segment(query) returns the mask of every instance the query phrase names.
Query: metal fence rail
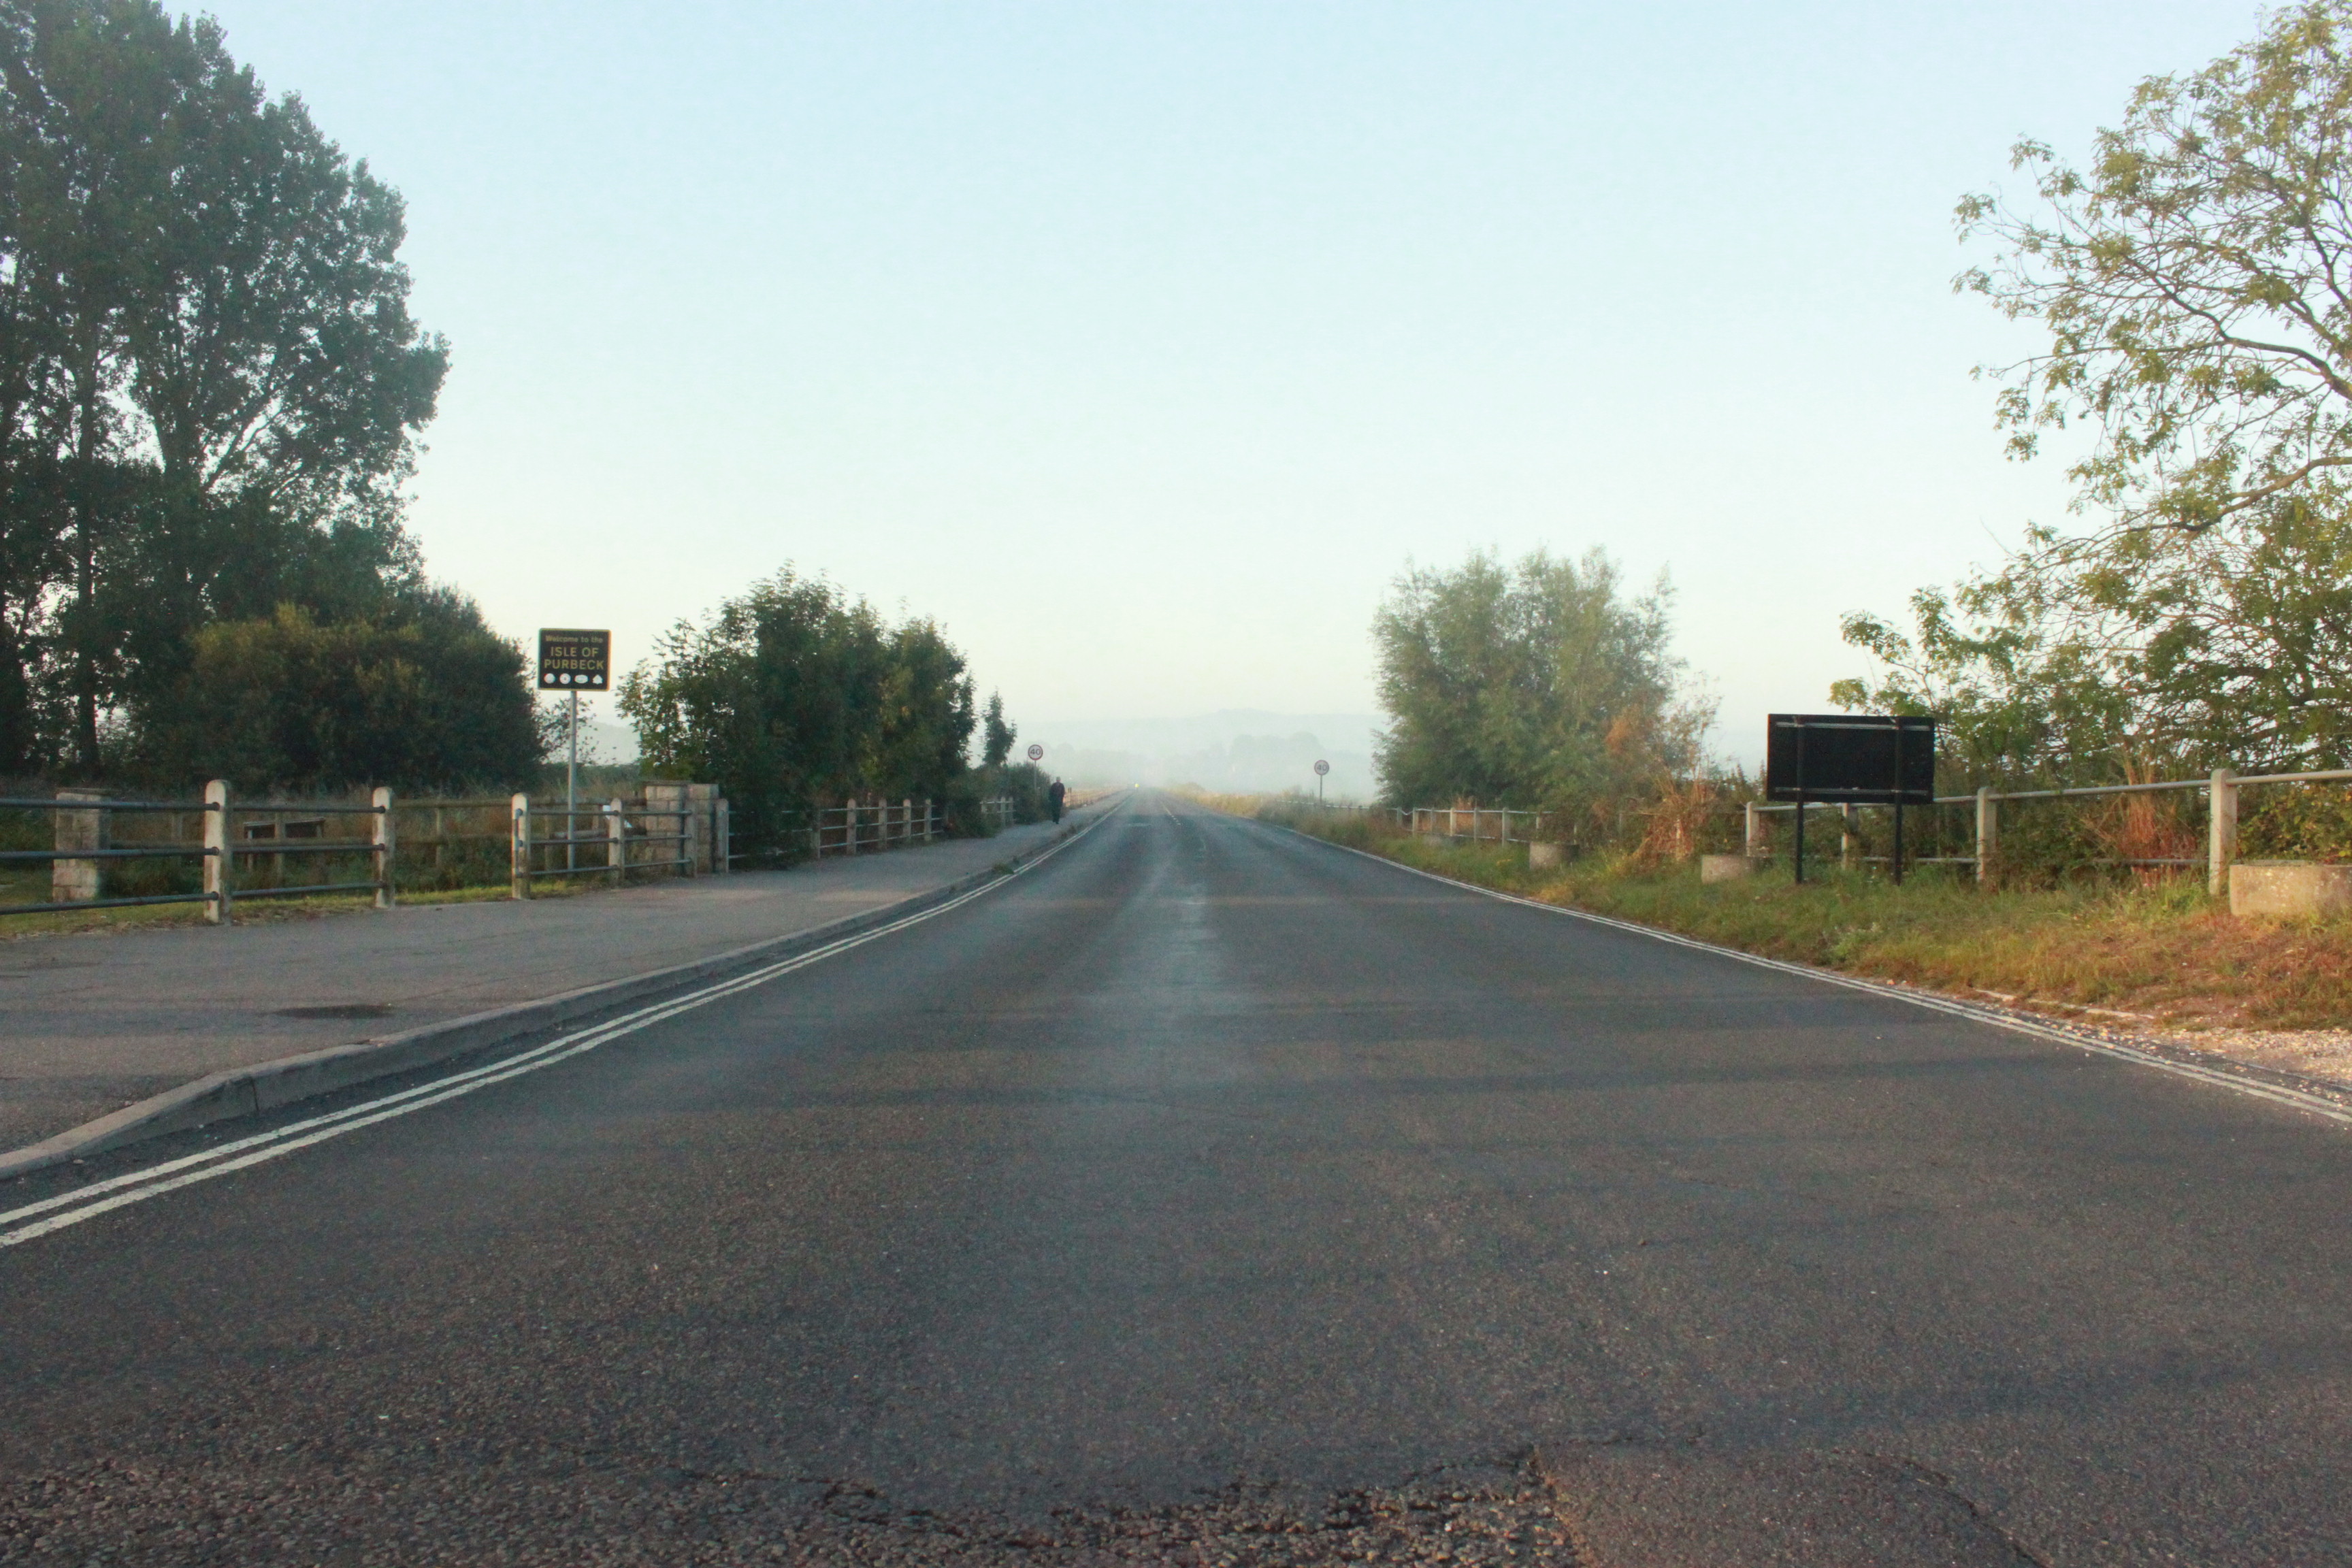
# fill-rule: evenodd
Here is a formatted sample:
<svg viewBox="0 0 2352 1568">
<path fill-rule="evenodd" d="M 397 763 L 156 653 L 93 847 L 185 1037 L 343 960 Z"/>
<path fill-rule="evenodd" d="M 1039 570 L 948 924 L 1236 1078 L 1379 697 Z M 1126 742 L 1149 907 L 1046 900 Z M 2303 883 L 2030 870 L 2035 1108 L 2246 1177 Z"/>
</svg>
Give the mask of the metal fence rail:
<svg viewBox="0 0 2352 1568">
<path fill-rule="evenodd" d="M 617 798 L 590 808 L 535 805 L 527 795 L 516 795 L 508 804 L 511 898 L 530 899 L 534 880 L 597 875 L 618 886 L 634 871 L 674 871 L 691 878 L 706 868 L 723 874 L 736 857 L 710 846 L 729 843 L 723 800 L 664 802 L 634 806 Z M 578 864 L 578 849 L 584 845 L 599 851 L 595 864 Z M 649 856 L 635 852 L 638 847 L 676 847 L 668 855 Z M 562 821 L 562 832 L 538 832 L 536 824 Z M 583 820 L 598 825 L 593 833 L 579 830 Z M 563 865 L 551 864 L 556 850 L 562 850 Z"/>
<path fill-rule="evenodd" d="M 1997 882 L 2001 870 L 2000 806 L 2004 803 L 2147 795 L 2180 791 L 2202 791 L 2208 795 L 2208 848 L 2202 859 L 2174 857 L 2113 858 L 2081 863 L 2127 868 L 2206 868 L 2209 893 L 2218 898 L 2228 894 L 2230 868 L 2238 860 L 2240 792 L 2247 786 L 2352 782 L 2352 770 L 2323 770 L 2243 775 L 2221 768 L 2204 778 L 2039 790 L 1999 791 L 1987 786 L 1969 794 L 1935 796 L 1936 806 L 1973 806 L 1974 855 L 1927 857 L 1915 863 L 1973 866 L 1979 882 Z M 1766 814 L 1796 812 L 1796 803 L 1745 803 L 1745 848 L 1750 858 L 1768 858 L 1761 820 Z M 1808 804 L 1807 809 L 1841 809 L 1844 814 L 1845 837 L 1852 838 L 1853 808 Z"/>
<path fill-rule="evenodd" d="M 15 849 L 0 852 L 0 863 L 47 863 L 52 867 L 52 893 L 61 886 L 83 886 L 90 890 L 84 896 L 39 901 L 0 903 L 0 914 L 26 914 L 194 902 L 213 902 L 216 897 L 211 890 L 124 897 L 101 897 L 100 863 L 111 860 L 207 859 L 220 854 L 208 831 L 204 843 L 191 846 L 165 840 L 137 847 L 119 847 L 104 844 L 104 813 L 197 815 L 219 809 L 209 801 L 179 802 L 116 799 L 76 792 L 51 797 L 0 797 L 0 809 L 46 813 L 72 818 L 52 824 L 53 847 L 46 849 Z M 53 842 L 69 838 L 80 841 L 68 844 Z"/>
<path fill-rule="evenodd" d="M 620 881 L 632 873 L 726 871 L 730 858 L 711 855 L 712 843 L 728 843 L 728 804 L 698 785 L 659 784 L 680 797 L 632 804 L 617 800 L 582 811 L 536 805 L 525 795 L 503 800 L 430 799 L 396 803 L 390 789 L 375 789 L 368 802 L 235 800 L 226 782 L 213 781 L 201 800 L 128 800 L 71 790 L 43 797 L 0 797 L 0 812 L 38 813 L 50 818 L 51 847 L 0 848 L 0 869 L 46 864 L 51 868 L 50 899 L 0 902 L 0 917 L 199 902 L 213 924 L 231 923 L 238 900 L 368 892 L 380 909 L 395 903 L 400 849 L 399 816 L 430 814 L 431 830 L 409 840 L 411 850 L 430 850 L 436 869 L 447 847 L 504 845 L 512 897 L 526 898 L 535 879 L 594 873 Z M 202 868 L 202 889 L 130 893 L 108 889 L 106 868 L 144 861 L 196 861 Z M 165 823 L 165 836 L 116 835 L 116 818 L 176 817 L 201 822 L 200 838 L 188 838 L 188 822 Z M 596 848 L 595 862 L 589 866 L 543 864 L 558 853 L 573 861 L 583 844 Z M 327 837 L 328 824 L 363 818 L 366 834 Z M 478 813 L 484 831 L 453 830 L 451 817 Z M 362 877 L 335 877 L 337 861 L 365 860 Z M 288 866 L 321 869 L 286 881 Z M 257 875 L 254 868 L 264 860 L 272 874 Z"/>
<path fill-rule="evenodd" d="M 87 910 L 201 902 L 213 923 L 228 923 L 236 900 L 347 891 L 372 891 L 382 908 L 392 902 L 391 792 L 378 789 L 369 805 L 326 803 L 236 803 L 226 783 L 214 780 L 202 801 L 141 801 L 66 790 L 52 797 L 0 797 L 0 809 L 48 812 L 53 816 L 52 848 L 7 850 L 0 858 L 11 863 L 48 862 L 53 869 L 51 900 L 0 904 L 0 915 L 68 912 Z M 245 883 L 238 874 L 237 861 L 269 857 L 280 867 L 287 856 L 362 855 L 372 861 L 367 879 L 286 885 Z M 100 868 L 106 862 L 195 858 L 203 867 L 203 890 L 107 896 Z M 167 814 L 200 816 L 204 826 L 201 844 L 164 838 L 118 845 L 108 841 L 115 815 Z M 365 839 L 288 838 L 278 836 L 278 818 L 297 815 L 309 818 L 361 815 L 372 817 L 375 830 Z M 270 838 L 241 838 L 236 832 L 241 819 L 272 817 Z"/>
</svg>

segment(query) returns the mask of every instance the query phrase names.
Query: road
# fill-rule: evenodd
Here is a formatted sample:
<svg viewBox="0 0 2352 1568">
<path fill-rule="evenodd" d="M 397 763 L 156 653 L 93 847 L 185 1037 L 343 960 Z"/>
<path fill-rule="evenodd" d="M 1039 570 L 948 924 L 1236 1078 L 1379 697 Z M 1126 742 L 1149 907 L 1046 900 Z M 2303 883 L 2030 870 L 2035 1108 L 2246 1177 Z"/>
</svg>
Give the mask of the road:
<svg viewBox="0 0 2352 1568">
<path fill-rule="evenodd" d="M 2352 1128 L 2127 1063 L 1475 893 L 1150 794 L 1021 876 L 958 908 L 529 1072 L 0 1249 L 0 1559 L 43 1562 L 1307 1562 L 1385 1551 L 1402 1560 L 1669 1563 L 2341 1563 L 2352 1558 L 2344 1444 L 2352 1373 Z"/>
</svg>

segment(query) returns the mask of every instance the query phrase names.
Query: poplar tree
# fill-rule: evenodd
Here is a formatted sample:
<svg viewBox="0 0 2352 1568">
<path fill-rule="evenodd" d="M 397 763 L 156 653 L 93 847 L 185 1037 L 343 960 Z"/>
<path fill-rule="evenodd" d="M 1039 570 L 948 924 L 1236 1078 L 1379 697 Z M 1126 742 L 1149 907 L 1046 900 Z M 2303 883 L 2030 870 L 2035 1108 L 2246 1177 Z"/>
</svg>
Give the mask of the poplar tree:
<svg viewBox="0 0 2352 1568">
<path fill-rule="evenodd" d="M 345 594 L 413 586 L 413 558 L 398 530 L 399 490 L 447 365 L 446 346 L 409 319 L 401 199 L 320 133 L 298 97 L 268 98 L 209 18 L 175 21 L 153 0 L 0 0 L 0 746 L 25 747 L 45 695 L 78 767 L 97 769 L 105 716 L 169 684 L 186 668 L 197 629 L 225 614 L 270 615 L 253 590 L 355 567 Z"/>
</svg>

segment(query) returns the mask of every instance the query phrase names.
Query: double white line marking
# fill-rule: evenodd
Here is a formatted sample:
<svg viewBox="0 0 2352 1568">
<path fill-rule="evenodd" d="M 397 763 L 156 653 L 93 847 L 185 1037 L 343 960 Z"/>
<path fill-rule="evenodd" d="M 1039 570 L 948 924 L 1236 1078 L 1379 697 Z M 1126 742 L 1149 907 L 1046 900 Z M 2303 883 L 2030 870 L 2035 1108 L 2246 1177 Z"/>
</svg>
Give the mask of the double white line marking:
<svg viewBox="0 0 2352 1568">
<path fill-rule="evenodd" d="M 301 1149 L 555 1065 L 616 1039 L 948 913 L 1034 868 L 1093 830 L 1094 824 L 1014 868 L 1010 876 L 990 881 L 936 906 L 710 985 L 565 1035 L 525 1052 L 418 1086 L 287 1125 L 0 1213 L 0 1247 L 13 1247 L 142 1201 L 286 1156 Z"/>
</svg>

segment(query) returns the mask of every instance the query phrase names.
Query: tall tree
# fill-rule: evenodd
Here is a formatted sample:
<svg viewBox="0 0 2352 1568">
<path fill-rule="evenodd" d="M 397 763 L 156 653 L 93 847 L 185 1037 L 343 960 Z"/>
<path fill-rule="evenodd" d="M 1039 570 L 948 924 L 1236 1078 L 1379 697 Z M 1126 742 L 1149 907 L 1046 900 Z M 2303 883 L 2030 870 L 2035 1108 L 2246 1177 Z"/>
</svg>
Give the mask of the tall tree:
<svg viewBox="0 0 2352 1568">
<path fill-rule="evenodd" d="M 1963 237 L 1994 241 L 2001 252 L 1956 282 L 2048 332 L 2047 349 L 2000 370 L 1997 411 L 2013 457 L 2032 457 L 2048 431 L 2088 421 L 2095 439 L 2070 468 L 2085 528 L 2039 527 L 1997 571 L 1920 600 L 1916 638 L 1869 615 L 1848 617 L 1848 638 L 1891 658 L 1887 678 L 1843 683 L 1843 700 L 1907 700 L 1934 690 L 1962 721 L 1955 743 L 1974 768 L 2086 783 L 2116 778 L 2133 766 L 2343 765 L 2352 752 L 2352 0 L 2315 0 L 2273 14 L 2256 38 L 2193 75 L 2142 81 L 2117 128 L 2100 132 L 2090 167 L 2075 170 L 2039 142 L 2020 142 L 2012 162 L 2035 178 L 2032 204 L 1970 195 L 1958 207 Z"/>
<path fill-rule="evenodd" d="M 131 374 L 125 334 L 170 193 L 166 170 L 176 138 L 173 111 L 190 75 L 185 39 L 154 6 L 28 1 L 0 11 L 5 131 L 16 338 L 25 396 L 12 423 L 14 528 L 38 532 L 49 519 L 65 524 L 62 566 L 69 603 L 58 629 L 68 658 L 74 744 L 85 766 L 95 766 L 101 689 L 109 652 L 98 607 L 98 557 L 142 475 L 129 451 L 137 436 L 120 395 Z"/>
<path fill-rule="evenodd" d="M 991 769 L 1003 766 L 1009 758 L 1017 736 L 1017 730 L 1006 720 L 1001 693 L 992 691 L 984 710 L 982 721 L 982 765 Z"/>
<path fill-rule="evenodd" d="M 148 688 L 168 686 L 230 580 L 251 581 L 259 564 L 240 548 L 266 536 L 308 550 L 328 533 L 372 534 L 387 566 L 402 559 L 396 494 L 446 367 L 446 347 L 408 319 L 400 199 L 319 133 L 298 98 L 268 99 L 209 19 L 174 22 L 153 0 L 0 0 L 9 312 L 0 350 L 0 441 L 9 533 L 34 542 L 63 524 L 63 550 L 0 549 L 0 567 L 21 573 L 0 589 L 0 610 L 48 600 L 44 569 L 62 579 L 50 639 L 64 650 L 72 751 L 84 769 L 98 766 L 102 713 Z M 0 673 L 0 727 L 6 723 L 5 673 Z"/>
<path fill-rule="evenodd" d="M 216 26 L 194 23 L 189 37 L 200 73 L 186 89 L 171 177 L 176 194 L 145 269 L 138 306 L 128 317 L 131 400 L 150 430 L 166 492 L 177 506 L 231 500 L 320 518 L 372 500 L 407 474 L 415 433 L 431 418 L 448 360 L 445 341 L 422 331 L 408 314 L 409 274 L 396 258 L 405 235 L 403 200 L 320 134 L 298 97 L 268 100 L 251 71 L 228 58 Z"/>
<path fill-rule="evenodd" d="M 1993 263 L 1963 271 L 1955 287 L 1984 294 L 2006 316 L 2043 324 L 2048 349 L 1996 373 L 2006 383 L 1997 406 L 2014 455 L 2032 456 L 2044 430 L 2086 416 L 2096 424 L 2097 444 L 2072 468 L 2084 507 L 2111 513 L 2117 527 L 2205 530 L 2304 491 L 2315 478 L 2352 466 L 2352 280 L 2343 272 L 2352 226 L 2352 66 L 2346 54 L 2348 0 L 2312 0 L 2274 14 L 2260 37 L 2190 77 L 2150 77 L 2137 88 L 2120 127 L 2100 131 L 2091 167 L 2077 171 L 2039 141 L 2019 142 L 2012 166 L 2033 173 L 2037 203 L 2023 208 L 1990 195 L 1965 197 L 1958 209 L 1963 237 L 1987 237 L 2005 248 Z"/>
</svg>

